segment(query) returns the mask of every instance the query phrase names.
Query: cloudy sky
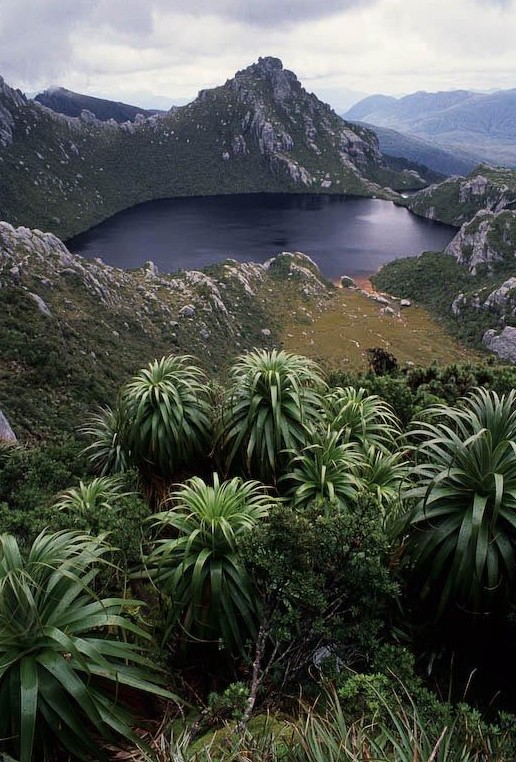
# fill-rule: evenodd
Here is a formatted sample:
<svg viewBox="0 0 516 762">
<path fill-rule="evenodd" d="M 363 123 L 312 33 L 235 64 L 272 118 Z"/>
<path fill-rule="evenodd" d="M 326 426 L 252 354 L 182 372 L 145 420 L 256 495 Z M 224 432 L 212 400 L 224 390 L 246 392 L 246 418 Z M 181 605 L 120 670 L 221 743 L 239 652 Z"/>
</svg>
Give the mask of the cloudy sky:
<svg viewBox="0 0 516 762">
<path fill-rule="evenodd" d="M 346 105 L 349 90 L 365 93 L 403 94 L 417 90 L 472 89 L 500 89 L 516 87 L 516 0 L 0 0 L 0 73 L 8 83 L 29 93 L 59 84 L 76 91 L 148 105 L 151 94 L 173 99 L 192 99 L 199 89 L 220 84 L 263 54 L 281 57 L 286 68 L 294 70 L 307 88 L 339 108 Z"/>
</svg>

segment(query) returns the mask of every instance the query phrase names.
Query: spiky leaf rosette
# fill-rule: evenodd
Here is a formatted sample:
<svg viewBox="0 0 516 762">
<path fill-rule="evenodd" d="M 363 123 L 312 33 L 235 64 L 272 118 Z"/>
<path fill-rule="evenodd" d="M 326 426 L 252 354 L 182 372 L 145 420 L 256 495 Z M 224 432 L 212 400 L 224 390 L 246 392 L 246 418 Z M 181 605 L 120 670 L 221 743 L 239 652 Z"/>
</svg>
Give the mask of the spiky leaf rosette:
<svg viewBox="0 0 516 762">
<path fill-rule="evenodd" d="M 417 463 L 411 472 L 417 484 L 407 496 L 418 500 L 408 517 L 408 535 L 406 549 L 415 573 L 423 582 L 422 597 L 435 596 L 437 600 L 437 616 L 454 605 L 476 612 L 487 612 L 514 599 L 516 576 L 516 392 L 501 396 L 482 388 L 477 388 L 455 407 L 439 405 L 427 411 L 427 420 L 418 424 L 413 434 L 419 443 L 414 447 Z"/>
<path fill-rule="evenodd" d="M 96 473 L 102 476 L 123 473 L 131 467 L 131 457 L 126 439 L 126 418 L 120 404 L 112 408 L 108 407 L 102 408 L 97 412 L 90 414 L 84 425 L 79 428 L 79 432 L 92 442 L 83 451 L 90 461 Z"/>
<path fill-rule="evenodd" d="M 145 560 L 145 566 L 158 587 L 171 597 L 172 605 L 169 627 L 179 622 L 190 635 L 211 640 L 221 638 L 229 648 L 240 648 L 244 635 L 254 635 L 256 628 L 257 605 L 250 580 L 239 556 L 239 541 L 259 521 L 267 516 L 269 507 L 276 501 L 267 494 L 263 485 L 255 481 L 243 481 L 237 477 L 221 483 L 215 473 L 212 486 L 195 476 L 171 495 L 172 508 L 153 517 L 160 530 L 173 532 L 173 538 L 158 540 L 149 556 Z"/>
<path fill-rule="evenodd" d="M 288 486 L 288 494 L 296 506 L 303 507 L 318 499 L 326 499 L 346 504 L 356 498 L 361 484 L 354 471 L 363 463 L 363 456 L 355 442 L 342 444 L 342 432 L 328 429 L 323 432 L 315 431 L 312 436 L 312 443 L 303 448 L 301 452 L 293 457 L 289 469 L 281 481 Z"/>
<path fill-rule="evenodd" d="M 307 427 L 315 424 L 321 417 L 321 393 L 325 386 L 318 367 L 314 362 L 306 358 L 281 351 L 256 350 L 240 358 L 230 371 L 230 385 L 224 400 L 222 418 L 217 440 L 217 446 L 226 469 L 241 468 L 245 473 L 266 483 L 274 483 L 289 462 L 288 450 L 298 450 L 307 444 Z"/>
<path fill-rule="evenodd" d="M 174 698 L 158 684 L 162 681 L 151 661 L 142 654 L 136 643 L 138 639 L 148 639 L 148 635 L 122 614 L 128 605 L 139 606 L 138 602 L 115 598 L 98 599 L 92 590 L 91 585 L 109 548 L 90 536 L 74 532 L 38 535 L 27 555 L 22 554 L 14 537 L 5 533 L 0 539 L 0 748 L 15 755 L 20 762 L 54 758 L 55 748 L 64 748 L 76 759 L 104 759 L 98 740 L 122 737 L 138 741 L 130 726 L 130 714 L 117 698 L 123 685 L 169 698 Z"/>
<path fill-rule="evenodd" d="M 342 432 L 342 442 L 356 442 L 364 449 L 371 445 L 387 450 L 392 449 L 400 435 L 400 427 L 399 422 L 391 407 L 386 402 L 376 395 L 368 395 L 364 388 L 345 387 L 337 387 L 325 396 L 325 419 L 327 423 L 333 430 Z"/>
<path fill-rule="evenodd" d="M 147 475 L 170 478 L 178 474 L 182 467 L 193 462 L 207 452 L 211 431 L 211 411 L 205 374 L 196 366 L 191 364 L 192 358 L 187 356 L 167 356 L 150 363 L 148 367 L 142 370 L 123 388 L 121 396 L 122 406 L 127 422 L 127 440 L 133 461 Z"/>
</svg>

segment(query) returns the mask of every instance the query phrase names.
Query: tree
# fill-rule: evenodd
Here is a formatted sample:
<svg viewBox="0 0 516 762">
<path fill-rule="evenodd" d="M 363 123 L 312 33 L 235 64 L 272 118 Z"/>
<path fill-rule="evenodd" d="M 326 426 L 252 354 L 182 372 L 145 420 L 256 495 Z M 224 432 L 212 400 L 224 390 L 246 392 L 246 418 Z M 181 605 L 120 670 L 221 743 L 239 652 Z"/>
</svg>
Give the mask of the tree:
<svg viewBox="0 0 516 762">
<path fill-rule="evenodd" d="M 376 395 L 368 395 L 364 388 L 356 389 L 351 386 L 345 388 L 337 387 L 325 396 L 325 418 L 328 424 L 333 430 L 342 432 L 341 436 L 342 442 L 357 442 L 363 450 L 372 445 L 381 449 L 388 450 L 392 449 L 400 435 L 399 423 L 391 407 Z"/>
<path fill-rule="evenodd" d="M 211 435 L 211 411 L 205 374 L 193 364 L 188 356 L 168 356 L 152 362 L 121 389 L 121 408 L 126 428 L 126 442 L 133 462 L 143 474 L 150 478 L 157 477 L 169 479 L 177 475 L 186 464 L 190 469 L 196 460 L 207 454 Z"/>
<path fill-rule="evenodd" d="M 428 420 L 419 424 L 413 433 L 418 443 L 413 447 L 417 462 L 411 472 L 417 484 L 406 495 L 417 502 L 407 515 L 406 530 L 406 552 L 412 571 L 421 586 L 421 598 L 434 601 L 437 618 L 450 608 L 459 607 L 471 612 L 488 612 L 513 600 L 516 578 L 516 390 L 500 397 L 494 392 L 479 387 L 454 407 L 439 405 L 427 411 Z"/>
<path fill-rule="evenodd" d="M 114 598 L 99 599 L 91 587 L 109 548 L 90 536 L 74 532 L 38 535 L 27 555 L 23 556 L 14 537 L 6 534 L 0 537 L 0 748 L 23 762 L 53 758 L 57 747 L 65 748 L 75 759 L 104 758 L 98 740 L 112 740 L 119 736 L 137 742 L 137 738 L 130 726 L 131 715 L 123 705 L 120 687 L 126 686 L 169 698 L 175 698 L 159 685 L 162 679 L 152 662 L 142 654 L 137 641 L 150 639 L 146 633 L 124 616 L 125 609 L 139 605 L 138 601 Z"/>
<path fill-rule="evenodd" d="M 118 474 L 127 471 L 131 466 L 131 454 L 128 447 L 126 427 L 128 422 L 121 406 L 117 404 L 114 408 L 109 407 L 101 408 L 98 412 L 90 414 L 86 422 L 79 430 L 81 434 L 92 441 L 82 452 L 87 456 L 95 472 L 102 476 Z"/>
<path fill-rule="evenodd" d="M 167 633 L 178 622 L 190 636 L 210 640 L 222 639 L 227 648 L 242 648 L 243 636 L 255 634 L 258 609 L 253 588 L 239 553 L 239 542 L 259 521 L 267 516 L 269 508 L 276 501 L 266 493 L 264 486 L 255 481 L 243 481 L 237 477 L 220 483 L 218 475 L 213 474 L 213 487 L 198 477 L 191 478 L 170 496 L 171 508 L 152 517 L 161 532 L 173 535 L 158 540 L 145 560 L 146 570 L 159 589 L 169 596 L 171 604 Z"/>
<path fill-rule="evenodd" d="M 311 443 L 302 449 L 300 453 L 294 456 L 282 481 L 291 487 L 286 491 L 296 507 L 304 507 L 316 500 L 336 501 L 345 504 L 356 498 L 361 483 L 356 473 L 364 459 L 356 443 L 342 443 L 342 432 L 328 429 L 323 432 L 314 432 Z"/>
<path fill-rule="evenodd" d="M 245 474 L 261 479 L 264 483 L 275 483 L 290 460 L 287 450 L 296 450 L 304 446 L 307 440 L 307 427 L 316 423 L 321 415 L 321 392 L 325 387 L 317 365 L 309 359 L 281 351 L 256 350 L 240 358 L 230 371 L 230 386 L 225 396 L 216 445 L 223 463 L 227 471 L 235 468 L 242 469 Z"/>
</svg>

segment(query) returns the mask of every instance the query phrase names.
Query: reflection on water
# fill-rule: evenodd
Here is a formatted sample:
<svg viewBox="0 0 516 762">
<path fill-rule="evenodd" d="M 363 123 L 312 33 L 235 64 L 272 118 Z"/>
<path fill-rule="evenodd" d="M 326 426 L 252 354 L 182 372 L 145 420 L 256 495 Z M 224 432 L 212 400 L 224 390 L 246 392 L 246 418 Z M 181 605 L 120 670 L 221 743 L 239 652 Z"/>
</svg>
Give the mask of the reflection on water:
<svg viewBox="0 0 516 762">
<path fill-rule="evenodd" d="M 413 216 L 405 209 L 386 201 L 338 196 L 287 194 L 248 194 L 244 195 L 169 199 L 146 203 L 120 213 L 89 231 L 67 242 L 71 250 L 86 257 L 101 257 L 106 263 L 125 268 L 137 267 L 152 259 L 161 271 L 170 272 L 180 269 L 197 269 L 230 257 L 242 261 L 262 262 L 281 251 L 302 251 L 313 258 L 327 277 L 334 279 L 343 274 L 356 275 L 375 272 L 382 264 L 395 258 L 414 255 L 426 250 L 442 250 L 455 234 L 454 228 Z"/>
</svg>

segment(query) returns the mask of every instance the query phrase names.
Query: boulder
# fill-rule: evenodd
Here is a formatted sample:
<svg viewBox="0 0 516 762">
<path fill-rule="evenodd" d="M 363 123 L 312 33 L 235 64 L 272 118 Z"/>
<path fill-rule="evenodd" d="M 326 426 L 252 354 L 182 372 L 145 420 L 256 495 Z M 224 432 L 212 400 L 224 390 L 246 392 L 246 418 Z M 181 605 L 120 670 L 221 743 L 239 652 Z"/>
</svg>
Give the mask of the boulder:
<svg viewBox="0 0 516 762">
<path fill-rule="evenodd" d="M 51 317 L 52 314 L 49 308 L 43 299 L 38 295 L 30 291 L 29 294 L 36 304 L 39 312 L 47 317 Z"/>
<path fill-rule="evenodd" d="M 501 359 L 508 360 L 512 362 L 516 362 L 516 327 L 506 326 L 499 334 L 493 329 L 486 331 L 483 337 L 483 343 L 488 349 L 498 355 Z"/>
<path fill-rule="evenodd" d="M 343 276 L 342 276 L 340 280 L 340 284 L 342 288 L 356 288 L 357 286 L 356 282 L 350 277 L 345 275 Z"/>
<path fill-rule="evenodd" d="M 17 439 L 6 417 L 0 409 L 0 444 L 6 444 L 13 445 L 17 443 Z"/>
</svg>

